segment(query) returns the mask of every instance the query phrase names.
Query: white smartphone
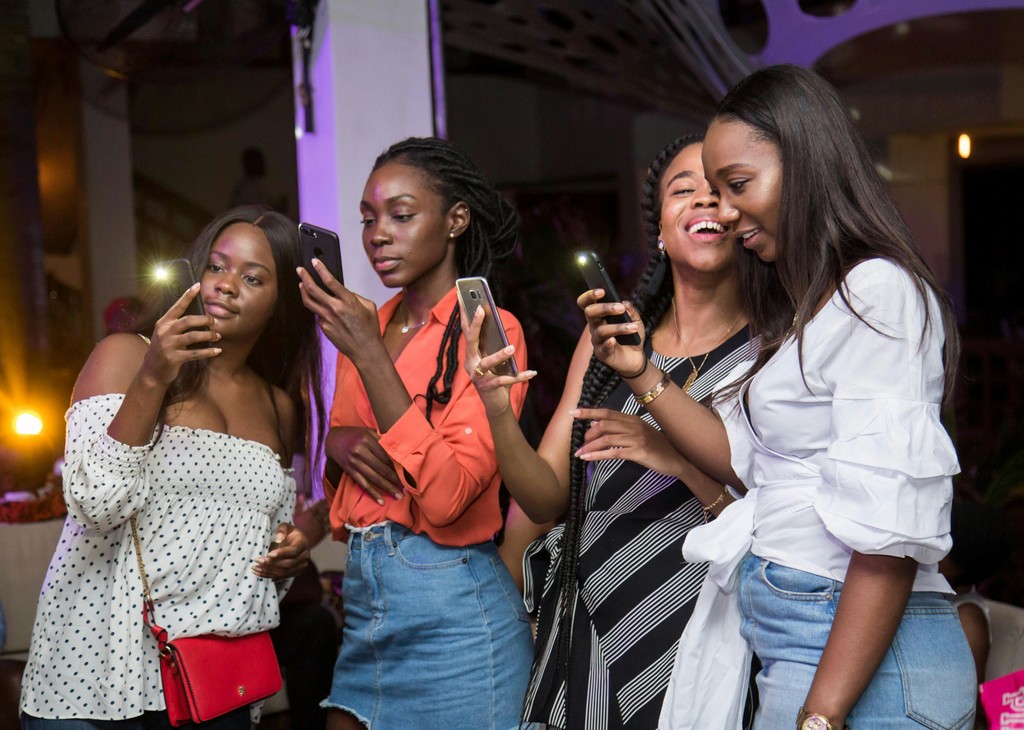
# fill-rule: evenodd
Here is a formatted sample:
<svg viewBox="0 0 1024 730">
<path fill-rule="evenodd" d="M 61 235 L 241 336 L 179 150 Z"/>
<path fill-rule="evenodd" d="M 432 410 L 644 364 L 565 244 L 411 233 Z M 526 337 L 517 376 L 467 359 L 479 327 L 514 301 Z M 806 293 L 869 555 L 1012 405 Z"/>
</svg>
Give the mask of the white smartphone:
<svg viewBox="0 0 1024 730">
<path fill-rule="evenodd" d="M 456 279 L 457 293 L 461 310 L 468 321 L 472 321 L 478 308 L 484 308 L 485 314 L 480 336 L 480 348 L 481 356 L 491 355 L 508 346 L 509 342 L 493 299 L 487 279 L 480 277 L 467 277 Z M 517 375 L 518 367 L 513 356 L 495 368 L 494 372 L 501 375 Z"/>
</svg>

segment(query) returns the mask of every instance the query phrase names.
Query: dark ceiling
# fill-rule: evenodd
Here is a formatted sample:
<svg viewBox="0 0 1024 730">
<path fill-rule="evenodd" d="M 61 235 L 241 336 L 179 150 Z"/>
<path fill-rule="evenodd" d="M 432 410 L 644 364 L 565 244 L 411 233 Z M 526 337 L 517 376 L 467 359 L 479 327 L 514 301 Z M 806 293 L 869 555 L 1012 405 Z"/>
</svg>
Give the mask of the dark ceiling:
<svg viewBox="0 0 1024 730">
<path fill-rule="evenodd" d="M 763 0 L 710 0 L 548 0 L 441 0 L 441 13 L 447 74 L 486 73 L 523 76 L 544 83 L 611 98 L 640 108 L 658 110 L 696 119 L 706 119 L 725 89 L 765 61 L 758 55 L 764 51 L 772 21 L 781 26 L 799 12 L 836 37 L 850 31 L 835 32 L 848 12 L 852 20 L 865 26 L 866 5 L 882 6 L 878 0 L 829 0 Z M 840 89 L 875 83 L 893 84 L 911 94 L 921 87 L 942 85 L 950 72 L 975 78 L 991 78 L 1008 68 L 1024 66 L 1024 1 L 975 0 L 959 6 L 1005 6 L 1001 9 L 909 18 L 855 36 L 814 58 L 816 67 Z M 795 59 L 803 59 L 821 38 L 776 34 L 771 61 L 786 60 L 787 42 Z M 903 5 L 905 15 L 912 15 L 914 0 L 887 0 L 887 10 Z M 950 8 L 956 0 L 932 0 Z M 928 6 L 918 2 L 919 15 L 926 14 Z"/>
</svg>

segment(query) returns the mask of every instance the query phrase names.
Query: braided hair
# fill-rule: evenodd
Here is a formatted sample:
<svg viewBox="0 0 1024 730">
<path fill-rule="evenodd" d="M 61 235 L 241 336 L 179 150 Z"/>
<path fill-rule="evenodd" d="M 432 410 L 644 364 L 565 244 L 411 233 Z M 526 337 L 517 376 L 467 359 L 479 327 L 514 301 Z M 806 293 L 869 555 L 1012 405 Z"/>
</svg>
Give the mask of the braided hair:
<svg viewBox="0 0 1024 730">
<path fill-rule="evenodd" d="M 676 138 L 656 156 L 649 167 L 642 189 L 641 206 L 649 261 L 629 298 L 641 315 L 646 332 L 650 335 L 671 304 L 673 293 L 672 277 L 666 275 L 667 257 L 659 248 L 661 207 L 661 185 L 664 172 L 682 150 L 703 140 L 703 135 L 692 134 Z M 557 575 L 556 614 L 560 608 L 558 641 L 555 657 L 562 665 L 564 676 L 568 677 L 570 660 L 569 646 L 572 620 L 570 604 L 578 578 L 580 536 L 585 512 L 586 488 L 586 461 L 573 457 L 570 462 L 570 499 L 562 536 L 561 559 Z M 620 375 L 593 356 L 583 379 L 580 408 L 598 408 L 619 384 Z M 582 446 L 587 425 L 583 420 L 576 419 L 572 429 L 570 453 L 574 453 Z M 541 623 L 538 627 L 537 647 L 542 647 L 549 637 L 551 624 Z M 534 672 L 538 668 L 535 659 Z"/>
<path fill-rule="evenodd" d="M 518 241 L 519 216 L 514 208 L 461 150 L 446 140 L 431 137 L 423 138 L 411 137 L 392 145 L 375 160 L 374 171 L 390 161 L 414 168 L 422 174 L 426 182 L 442 199 L 442 212 L 446 212 L 459 202 L 465 203 L 470 213 L 468 226 L 455 242 L 455 264 L 459 276 L 489 276 L 496 262 L 514 252 Z M 451 312 L 438 352 L 436 369 L 427 386 L 425 414 L 429 423 L 434 403 L 447 404 L 451 397 L 451 387 L 458 368 L 458 340 L 462 330 L 458 306 Z"/>
</svg>

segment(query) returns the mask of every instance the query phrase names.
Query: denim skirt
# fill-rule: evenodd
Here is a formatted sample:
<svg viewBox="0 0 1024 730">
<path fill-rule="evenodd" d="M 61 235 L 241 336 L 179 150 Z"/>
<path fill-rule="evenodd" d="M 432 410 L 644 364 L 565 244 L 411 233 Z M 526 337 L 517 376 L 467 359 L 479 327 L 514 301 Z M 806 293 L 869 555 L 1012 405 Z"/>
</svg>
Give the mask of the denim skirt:
<svg viewBox="0 0 1024 730">
<path fill-rule="evenodd" d="M 852 730 L 883 728 L 929 728 L 933 730 L 956 730 L 973 727 L 976 696 L 976 677 L 973 659 L 955 608 L 943 594 L 928 592 L 913 592 L 894 638 L 876 674 L 846 719 Z M 741 631 L 764 667 L 757 676 L 760 703 L 754 728 L 769 730 L 794 727 L 797 714 L 807 695 L 830 630 L 841 593 L 842 583 L 748 555 L 743 565 L 740 585 Z"/>
<path fill-rule="evenodd" d="M 322 706 L 346 710 L 373 730 L 472 728 L 476 730 L 509 730 L 517 728 L 532 661 L 532 634 L 521 596 L 492 543 L 460 547 L 442 546 L 395 523 L 388 522 L 350 533 L 343 593 L 345 619 L 342 648 L 335 667 L 331 692 Z"/>
</svg>

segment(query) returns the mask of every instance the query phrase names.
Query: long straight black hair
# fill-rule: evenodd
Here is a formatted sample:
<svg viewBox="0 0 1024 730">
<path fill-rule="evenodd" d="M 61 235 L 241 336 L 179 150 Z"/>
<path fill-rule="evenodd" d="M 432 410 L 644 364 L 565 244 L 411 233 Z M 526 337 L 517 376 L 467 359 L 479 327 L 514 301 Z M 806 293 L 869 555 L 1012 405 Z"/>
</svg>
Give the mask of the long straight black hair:
<svg viewBox="0 0 1024 730">
<path fill-rule="evenodd" d="M 277 300 L 271 317 L 249 355 L 246 363 L 265 381 L 284 390 L 294 404 L 298 415 L 295 434 L 282 434 L 282 463 L 290 464 L 293 452 L 302 449 L 309 463 L 315 463 L 322 445 L 310 443 L 311 427 L 316 422 L 318 433 L 323 433 L 326 420 L 321 384 L 320 340 L 314 316 L 302 303 L 296 270 L 303 262 L 296 224 L 282 214 L 256 206 L 242 206 L 226 211 L 214 219 L 203 229 L 189 248 L 187 257 L 199 279 L 208 265 L 212 248 L 223 231 L 235 223 L 247 223 L 259 228 L 268 240 L 277 272 Z M 209 360 L 186 362 L 167 391 L 162 405 L 160 419 L 161 424 L 167 408 L 196 394 L 206 383 Z M 159 304 L 152 307 L 135 331 L 150 335 L 156 322 L 166 312 L 166 306 Z"/>
<path fill-rule="evenodd" d="M 846 305 L 856 314 L 840 283 L 855 264 L 871 258 L 884 258 L 907 270 L 925 303 L 929 289 L 937 298 L 944 334 L 945 406 L 951 403 L 959 354 L 959 332 L 949 301 L 918 249 L 847 110 L 834 88 L 814 71 L 786 63 L 761 69 L 738 83 L 719 104 L 713 120 L 734 120 L 749 126 L 754 134 L 779 148 L 783 171 L 778 211 L 776 263 L 741 269 L 740 293 L 755 333 L 762 335 L 760 355 L 744 380 L 749 380 L 769 360 L 794 327 L 801 354 L 804 329 L 824 296 L 838 290 Z M 925 328 L 936 324 L 929 321 L 926 310 Z"/>
</svg>

